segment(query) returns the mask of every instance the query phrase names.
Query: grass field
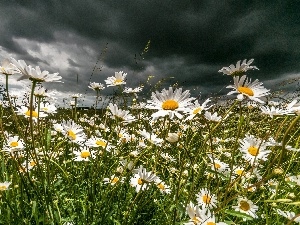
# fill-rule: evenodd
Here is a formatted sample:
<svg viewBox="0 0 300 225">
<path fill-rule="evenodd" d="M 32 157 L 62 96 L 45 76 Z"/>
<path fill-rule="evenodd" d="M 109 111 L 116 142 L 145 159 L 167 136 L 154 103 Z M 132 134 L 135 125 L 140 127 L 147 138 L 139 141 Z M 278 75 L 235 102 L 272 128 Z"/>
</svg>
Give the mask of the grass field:
<svg viewBox="0 0 300 225">
<path fill-rule="evenodd" d="M 273 102 L 268 98 L 273 90 L 267 90 L 259 80 L 251 82 L 246 74 L 248 70 L 256 70 L 256 66 L 250 66 L 253 60 L 239 62 L 236 66 L 224 67 L 219 71 L 228 77 L 228 81 L 233 79 L 234 84 L 228 86 L 232 99 L 219 104 L 210 99 L 195 99 L 188 90 L 173 87 L 154 91 L 146 101 L 141 101 L 142 88 L 131 89 L 125 88 L 127 74 L 119 72 L 105 80 L 106 85 L 93 82 L 89 86 L 96 93 L 95 104 L 96 108 L 102 88 L 117 88 L 120 93 L 103 109 L 79 110 L 77 102 L 81 95 L 71 96 L 71 109 L 57 109 L 51 97 L 40 85 L 44 82 L 60 81 L 61 77 L 56 74 L 49 74 L 27 65 L 24 61 L 11 60 L 2 65 L 1 70 L 6 79 L 5 88 L 1 91 L 2 100 L 0 106 L 0 143 L 1 147 L 0 182 L 0 224 L 119 224 L 123 225 L 164 224 L 201 224 L 205 225 L 226 224 L 291 224 L 300 222 L 300 197 L 299 130 L 300 108 L 296 98 Z M 15 73 L 20 73 L 32 82 L 31 90 L 27 96 L 13 96 L 8 89 L 8 77 L 13 77 Z"/>
</svg>

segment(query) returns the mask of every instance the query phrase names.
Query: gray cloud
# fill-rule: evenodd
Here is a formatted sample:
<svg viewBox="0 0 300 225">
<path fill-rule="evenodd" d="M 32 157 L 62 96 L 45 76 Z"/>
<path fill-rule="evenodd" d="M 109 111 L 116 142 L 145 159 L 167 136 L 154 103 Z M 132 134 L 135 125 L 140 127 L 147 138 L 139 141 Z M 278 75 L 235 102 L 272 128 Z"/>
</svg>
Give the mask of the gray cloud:
<svg viewBox="0 0 300 225">
<path fill-rule="evenodd" d="M 291 76 L 298 76 L 300 68 L 300 45 L 298 40 L 300 35 L 299 5 L 293 1 L 276 2 L 272 1 L 254 2 L 245 1 L 238 4 L 231 1 L 208 0 L 204 1 L 157 1 L 140 1 L 132 0 L 124 1 L 108 0 L 98 1 L 94 0 L 82 1 L 77 0 L 67 1 L 45 1 L 35 2 L 6 0 L 0 3 L 1 34 L 0 39 L 0 54 L 1 58 L 13 56 L 17 59 L 23 59 L 29 64 L 34 66 L 38 65 L 43 69 L 52 72 L 59 72 L 63 78 L 64 84 L 45 84 L 50 88 L 65 92 L 83 92 L 89 94 L 93 93 L 87 88 L 89 81 L 103 83 L 106 78 L 113 75 L 117 71 L 123 71 L 128 73 L 127 85 L 133 87 L 146 82 L 149 75 L 154 76 L 152 83 L 165 78 L 164 86 L 177 82 L 186 89 L 191 89 L 196 96 L 200 91 L 204 96 L 212 93 L 225 94 L 227 90 L 221 88 L 229 84 L 230 78 L 216 72 L 221 68 L 242 59 L 255 58 L 254 64 L 261 70 L 249 73 L 253 79 L 257 78 L 265 83 L 269 88 L 273 88 L 275 83 Z M 141 57 L 140 54 L 149 40 L 151 40 L 150 50 Z M 106 88 L 104 94 L 112 94 L 112 89 Z M 77 83 L 77 73 L 79 79 Z"/>
</svg>

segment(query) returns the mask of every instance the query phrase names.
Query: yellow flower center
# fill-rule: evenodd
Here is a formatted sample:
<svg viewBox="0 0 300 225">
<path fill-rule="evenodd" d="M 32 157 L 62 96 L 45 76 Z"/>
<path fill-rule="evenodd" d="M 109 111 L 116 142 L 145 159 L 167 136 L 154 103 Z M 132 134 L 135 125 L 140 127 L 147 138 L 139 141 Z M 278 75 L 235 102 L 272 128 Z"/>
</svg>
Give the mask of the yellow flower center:
<svg viewBox="0 0 300 225">
<path fill-rule="evenodd" d="M 202 111 L 201 107 L 199 107 L 193 110 L 193 114 L 196 114 L 200 112 L 201 111 Z"/>
<path fill-rule="evenodd" d="M 255 189 L 254 187 L 250 187 L 249 189 L 248 187 L 248 191 L 252 192 L 256 190 Z"/>
<path fill-rule="evenodd" d="M 221 165 L 217 163 L 214 164 L 216 169 L 222 168 L 221 167 Z"/>
<path fill-rule="evenodd" d="M 162 190 L 165 190 L 165 186 L 161 183 L 157 185 L 158 188 Z"/>
<path fill-rule="evenodd" d="M 2 191 L 7 190 L 7 186 L 5 185 L 1 185 L 0 187 L 0 191 Z"/>
<path fill-rule="evenodd" d="M 143 181 L 140 177 L 138 180 L 138 184 L 141 185 L 143 184 Z"/>
<path fill-rule="evenodd" d="M 195 224 L 197 224 L 201 222 L 198 217 L 197 218 L 196 216 L 191 219 Z"/>
<path fill-rule="evenodd" d="M 118 182 L 119 180 L 119 178 L 118 177 L 114 177 L 111 181 L 112 184 L 114 184 Z"/>
<path fill-rule="evenodd" d="M 89 151 L 82 151 L 80 155 L 82 158 L 86 158 L 90 156 L 91 155 Z"/>
<path fill-rule="evenodd" d="M 237 169 L 239 170 L 236 170 L 236 175 L 237 173 L 240 177 L 244 172 L 245 171 L 241 169 Z"/>
<path fill-rule="evenodd" d="M 253 96 L 254 94 L 253 90 L 247 87 L 238 87 L 238 89 L 237 90 L 241 93 L 245 94 L 249 96 Z"/>
<path fill-rule="evenodd" d="M 32 113 L 32 117 L 38 117 L 38 113 L 35 111 L 27 110 L 29 111 L 25 112 L 25 115 L 30 116 L 31 111 Z"/>
<path fill-rule="evenodd" d="M 76 140 L 76 134 L 71 130 L 69 130 L 67 134 L 68 134 L 68 135 L 72 140 Z"/>
<path fill-rule="evenodd" d="M 203 195 L 202 199 L 204 203 L 209 204 L 211 200 L 211 197 L 209 195 L 205 194 L 206 195 Z"/>
<path fill-rule="evenodd" d="M 10 143 L 10 146 L 13 147 L 17 147 L 18 146 L 18 142 L 13 141 L 13 142 Z"/>
<path fill-rule="evenodd" d="M 216 225 L 216 223 L 212 222 L 208 222 L 207 225 Z"/>
<path fill-rule="evenodd" d="M 178 102 L 174 100 L 170 100 L 172 99 L 168 100 L 167 100 L 163 102 L 162 107 L 164 110 L 174 110 L 178 108 L 179 106 Z"/>
<path fill-rule="evenodd" d="M 249 202 L 248 204 L 246 201 L 241 201 L 240 204 L 239 208 L 243 210 L 244 211 L 248 211 L 250 208 Z"/>
<path fill-rule="evenodd" d="M 114 82 L 114 84 L 122 83 L 123 81 L 123 79 L 116 79 Z"/>
<path fill-rule="evenodd" d="M 97 140 L 96 143 L 98 146 L 105 147 L 106 145 L 106 143 L 105 142 L 101 140 Z"/>
<path fill-rule="evenodd" d="M 259 152 L 259 149 L 254 146 L 250 146 L 248 149 L 249 154 L 251 154 L 253 156 L 257 156 Z"/>
<path fill-rule="evenodd" d="M 30 163 L 30 167 L 31 165 L 32 167 L 36 165 L 36 162 L 35 161 L 31 161 Z"/>
</svg>

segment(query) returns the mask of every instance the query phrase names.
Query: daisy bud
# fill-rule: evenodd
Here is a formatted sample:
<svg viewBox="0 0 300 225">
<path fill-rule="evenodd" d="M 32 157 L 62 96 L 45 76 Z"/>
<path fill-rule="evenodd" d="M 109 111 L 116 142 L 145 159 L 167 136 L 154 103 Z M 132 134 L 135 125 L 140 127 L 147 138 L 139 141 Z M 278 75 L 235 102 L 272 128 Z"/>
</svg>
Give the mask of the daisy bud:
<svg viewBox="0 0 300 225">
<path fill-rule="evenodd" d="M 183 172 L 183 176 L 188 176 L 188 170 L 184 170 Z"/>
<path fill-rule="evenodd" d="M 294 193 L 290 193 L 289 192 L 288 197 L 294 199 L 296 197 Z"/>
<path fill-rule="evenodd" d="M 124 167 L 120 166 L 116 169 L 116 172 L 121 174 L 123 172 L 123 168 Z"/>
<path fill-rule="evenodd" d="M 174 143 L 178 141 L 179 137 L 177 133 L 168 133 L 168 137 L 165 139 L 171 143 Z"/>
<path fill-rule="evenodd" d="M 283 169 L 279 168 L 275 168 L 273 171 L 274 174 L 279 175 L 283 174 L 284 170 L 283 172 Z"/>
</svg>

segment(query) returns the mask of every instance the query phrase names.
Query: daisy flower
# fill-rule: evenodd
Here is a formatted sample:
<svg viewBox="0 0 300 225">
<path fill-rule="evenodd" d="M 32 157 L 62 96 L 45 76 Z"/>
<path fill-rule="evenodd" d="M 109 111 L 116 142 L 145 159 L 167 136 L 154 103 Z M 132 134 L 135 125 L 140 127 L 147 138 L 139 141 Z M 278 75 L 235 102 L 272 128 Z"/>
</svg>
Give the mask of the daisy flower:
<svg viewBox="0 0 300 225">
<path fill-rule="evenodd" d="M 300 186 L 300 175 L 291 175 L 287 177 L 286 176 L 286 181 L 294 182 L 295 183 L 299 186 Z"/>
<path fill-rule="evenodd" d="M 256 102 L 252 102 L 251 101 L 247 102 L 247 105 L 246 105 L 249 110 L 250 108 L 250 110 L 257 107 L 258 106 Z"/>
<path fill-rule="evenodd" d="M 95 151 L 90 151 L 88 148 L 84 147 L 82 149 L 78 151 L 74 150 L 73 153 L 74 154 L 75 154 L 74 162 L 75 161 L 89 161 L 92 157 L 93 159 L 97 156 L 95 156 Z"/>
<path fill-rule="evenodd" d="M 203 223 L 202 221 L 201 225 L 227 225 L 226 223 L 222 222 L 216 222 L 216 220 L 215 215 L 214 215 L 208 210 L 207 209 L 202 218 Z"/>
<path fill-rule="evenodd" d="M 24 60 L 18 60 L 18 61 L 13 58 L 11 58 L 11 62 L 15 67 L 17 69 L 21 72 L 22 76 L 17 80 L 29 79 L 36 82 L 60 82 L 62 81 L 58 81 L 63 77 L 57 75 L 60 73 L 57 73 L 49 74 L 49 72 L 44 70 L 42 72 L 39 66 L 37 66 L 34 68 L 29 65 L 30 66 L 27 66 Z"/>
<path fill-rule="evenodd" d="M 85 144 L 86 146 L 91 147 L 100 147 L 109 151 L 111 146 L 109 146 L 107 141 L 102 138 L 97 137 L 93 137 L 93 136 L 87 140 Z"/>
<path fill-rule="evenodd" d="M 119 71 L 121 72 L 115 72 L 115 76 L 109 77 L 105 80 L 106 83 L 108 87 L 111 86 L 117 86 L 122 84 L 126 84 L 125 79 L 127 75 L 127 73 L 123 73 L 123 71 Z"/>
<path fill-rule="evenodd" d="M 249 215 L 254 218 L 258 218 L 256 211 L 258 210 L 258 206 L 254 205 L 252 201 L 247 199 L 248 198 L 240 197 L 238 199 L 238 203 L 235 207 L 234 205 L 233 207 L 235 210 L 246 214 Z"/>
<path fill-rule="evenodd" d="M 202 224 L 202 219 L 205 215 L 205 210 L 201 209 L 200 209 L 198 205 L 194 205 L 191 201 L 186 207 L 186 211 L 187 213 L 190 218 L 189 222 L 183 224 L 188 225 L 198 225 Z"/>
<path fill-rule="evenodd" d="M 50 91 L 41 86 L 38 86 L 34 91 L 34 96 L 41 98 L 45 97 L 53 100 L 58 99 L 54 96 L 56 95 L 56 91 Z"/>
<path fill-rule="evenodd" d="M 29 118 L 32 113 L 32 116 L 33 120 L 37 120 L 37 118 L 39 118 L 46 117 L 47 115 L 47 114 L 43 112 L 39 112 L 34 110 L 30 110 L 28 107 L 24 106 L 21 106 L 17 108 L 17 113 L 18 115 L 22 115 L 26 117 L 24 118 Z"/>
<path fill-rule="evenodd" d="M 142 87 L 138 87 L 134 88 L 125 87 L 125 90 L 122 92 L 127 93 L 134 93 L 141 92 L 142 91 Z"/>
<path fill-rule="evenodd" d="M 294 222 L 299 223 L 300 223 L 300 218 L 298 215 L 295 219 L 296 214 L 293 212 L 287 211 L 283 211 L 279 209 L 276 209 L 276 212 L 280 215 L 290 220 L 294 219 L 293 220 Z"/>
<path fill-rule="evenodd" d="M 220 173 L 224 173 L 224 172 L 228 171 L 229 167 L 229 165 L 217 159 L 214 159 L 210 158 L 211 160 L 211 170 L 216 171 Z"/>
<path fill-rule="evenodd" d="M 7 144 L 3 151 L 8 151 L 12 153 L 16 151 L 19 151 L 24 149 L 25 148 L 24 144 L 25 145 L 23 140 L 18 137 L 20 136 L 9 136 L 7 140 Z"/>
<path fill-rule="evenodd" d="M 148 184 L 153 182 L 159 178 L 155 175 L 155 174 L 151 172 L 147 172 L 146 169 L 141 166 L 139 168 L 135 170 L 136 174 L 135 172 L 134 178 L 133 176 L 130 181 L 130 185 L 136 189 L 136 192 L 138 192 L 141 190 L 146 190 L 148 186 Z"/>
<path fill-rule="evenodd" d="M 292 102 L 287 105 L 286 109 L 289 111 L 294 113 L 298 115 L 300 114 L 300 103 L 297 103 L 297 100 L 293 100 Z"/>
<path fill-rule="evenodd" d="M 213 106 L 211 105 L 212 106 L 207 106 L 207 104 L 211 101 L 210 99 L 206 99 L 205 102 L 201 103 L 203 104 L 201 106 L 198 101 L 194 102 L 192 106 L 191 104 L 190 108 L 187 108 L 185 111 L 186 114 L 188 114 L 188 117 L 184 120 L 189 120 L 193 119 L 196 115 L 202 114 L 200 113 L 204 110 L 207 110 Z"/>
<path fill-rule="evenodd" d="M 245 96 L 249 98 L 250 100 L 255 101 L 261 103 L 265 103 L 259 98 L 269 94 L 269 90 L 263 87 L 261 82 L 260 82 L 256 79 L 255 81 L 251 83 L 251 79 L 247 79 L 246 74 L 241 77 L 237 76 L 233 78 L 234 80 L 234 85 L 230 85 L 225 88 L 230 88 L 235 89 L 235 90 L 228 93 L 227 95 L 230 95 L 236 93 L 238 94 L 237 97 L 238 100 L 243 100 Z"/>
<path fill-rule="evenodd" d="M 105 184 L 109 184 L 114 185 L 119 182 L 123 182 L 124 180 L 124 178 L 121 178 L 121 179 L 118 177 L 114 175 L 113 175 L 109 178 L 104 178 L 104 180 L 103 180 Z"/>
<path fill-rule="evenodd" d="M 63 132 L 64 128 L 63 128 L 62 124 L 57 123 L 53 123 L 53 127 L 55 131 L 59 132 Z"/>
<path fill-rule="evenodd" d="M 210 193 L 210 191 L 206 188 L 202 188 L 199 192 L 197 195 L 196 193 L 198 205 L 202 206 L 204 208 L 211 208 L 216 207 L 217 199 L 215 195 Z"/>
<path fill-rule="evenodd" d="M 176 161 L 174 157 L 173 158 L 170 154 L 166 153 L 163 153 L 163 152 L 159 155 L 161 155 L 161 157 L 168 161 L 173 162 L 175 162 Z"/>
<path fill-rule="evenodd" d="M 110 130 L 110 128 L 102 123 L 101 122 L 98 126 L 97 124 L 97 127 L 105 132 L 109 132 Z"/>
<path fill-rule="evenodd" d="M 170 186 L 166 185 L 165 182 L 164 182 L 158 178 L 155 180 L 155 183 L 157 187 L 160 191 L 161 193 L 166 194 L 170 194 L 171 192 Z"/>
<path fill-rule="evenodd" d="M 82 97 L 82 94 L 78 93 L 74 93 L 76 94 L 72 94 L 69 96 L 75 99 Z"/>
<path fill-rule="evenodd" d="M 232 63 L 229 67 L 224 67 L 217 72 L 222 72 L 224 74 L 234 76 L 239 76 L 243 75 L 246 71 L 256 69 L 258 70 L 259 69 L 255 66 L 250 66 L 250 65 L 254 60 L 255 59 L 250 59 L 247 63 L 247 61 L 245 58 L 241 64 L 241 60 L 239 60 L 235 67 Z"/>
<path fill-rule="evenodd" d="M 90 82 L 90 86 L 87 87 L 91 89 L 93 89 L 91 90 L 97 91 L 105 89 L 104 85 L 100 83 L 92 82 Z"/>
<path fill-rule="evenodd" d="M 0 191 L 4 191 L 9 189 L 9 187 L 11 184 L 11 182 L 5 181 L 6 182 L 1 182 L 0 185 Z"/>
<path fill-rule="evenodd" d="M 245 168 L 241 167 L 234 167 L 233 170 L 233 176 L 237 177 L 242 176 L 240 177 L 244 177 L 246 174 Z"/>
<path fill-rule="evenodd" d="M 126 123 L 125 124 L 133 122 L 135 119 L 136 121 L 135 117 L 130 114 L 128 110 L 125 110 L 119 109 L 117 105 L 115 104 L 110 103 L 108 107 L 108 108 L 111 112 L 111 118 L 116 119 L 118 119 L 122 121 L 122 123 Z"/>
<path fill-rule="evenodd" d="M 262 112 L 262 114 L 264 114 L 269 115 L 272 119 L 273 117 L 274 116 L 283 115 L 287 115 L 292 113 L 288 111 L 288 110 L 280 108 L 277 108 L 273 106 L 270 107 L 266 106 L 260 106 L 260 108 Z"/>
<path fill-rule="evenodd" d="M 48 97 L 47 93 L 47 89 L 43 88 L 45 87 L 40 86 L 38 87 L 34 90 L 34 96 L 39 97 Z"/>
<path fill-rule="evenodd" d="M 280 146 L 283 144 L 281 142 L 277 142 L 273 137 L 270 137 L 267 142 L 267 146 Z"/>
<path fill-rule="evenodd" d="M 277 187 L 279 184 L 279 182 L 278 181 L 274 179 L 269 179 L 271 180 L 267 180 L 269 181 L 265 184 L 270 192 L 274 194 L 276 193 Z"/>
<path fill-rule="evenodd" d="M 144 129 L 138 132 L 138 133 L 148 140 L 149 142 L 153 144 L 160 145 L 163 141 L 163 139 L 157 137 L 157 136 L 158 135 L 149 133 Z"/>
<path fill-rule="evenodd" d="M 251 135 L 246 135 L 246 136 L 243 140 L 239 140 L 241 145 L 239 150 L 243 153 L 243 158 L 244 158 L 252 164 L 253 164 L 255 160 L 263 160 L 263 161 L 267 160 L 267 157 L 271 151 L 266 149 L 268 143 L 262 140 Z"/>
<path fill-rule="evenodd" d="M 217 115 L 217 112 L 213 113 L 213 114 L 210 112 L 206 111 L 204 115 L 206 119 L 212 121 L 217 122 L 221 121 L 221 119 L 222 117 Z"/>
<path fill-rule="evenodd" d="M 76 101 L 70 101 L 69 104 L 71 107 L 76 107 L 77 103 L 76 105 Z"/>
<path fill-rule="evenodd" d="M 56 110 L 57 110 L 56 106 L 47 102 L 45 103 L 40 103 L 40 111 L 45 112 L 49 114 L 57 113 Z"/>
<path fill-rule="evenodd" d="M 61 124 L 63 128 L 62 133 L 72 142 L 78 143 L 81 142 L 85 141 L 86 137 L 86 136 L 83 132 L 83 128 L 79 125 L 72 121 L 65 121 Z"/>
<path fill-rule="evenodd" d="M 190 94 L 188 90 L 187 90 L 183 92 L 181 88 L 173 90 L 174 89 L 170 86 L 168 90 L 164 89 L 163 89 L 161 93 L 157 92 L 152 92 L 151 100 L 148 100 L 147 103 L 148 103 L 145 107 L 149 109 L 155 109 L 159 110 L 159 111 L 152 114 L 152 118 L 155 120 L 160 117 L 164 117 L 169 114 L 170 119 L 173 119 L 174 115 L 180 119 L 183 117 L 179 112 L 181 111 L 185 111 L 187 107 L 191 106 L 191 101 L 195 99 L 194 98 L 190 98 Z"/>
<path fill-rule="evenodd" d="M 12 65 L 9 59 L 4 59 L 2 62 L 1 66 L 0 67 L 0 73 L 4 74 L 5 75 L 12 75 L 17 73 L 21 73 L 20 72 L 14 65 Z"/>
<path fill-rule="evenodd" d="M 137 140 L 136 136 L 134 134 L 130 134 L 125 131 L 122 128 L 118 135 L 120 139 L 119 140 L 120 143 L 125 143 L 132 142 Z"/>
<path fill-rule="evenodd" d="M 20 172 L 27 172 L 34 168 L 37 164 L 37 161 L 32 159 L 32 158 L 29 159 L 24 161 L 20 166 Z"/>
</svg>

